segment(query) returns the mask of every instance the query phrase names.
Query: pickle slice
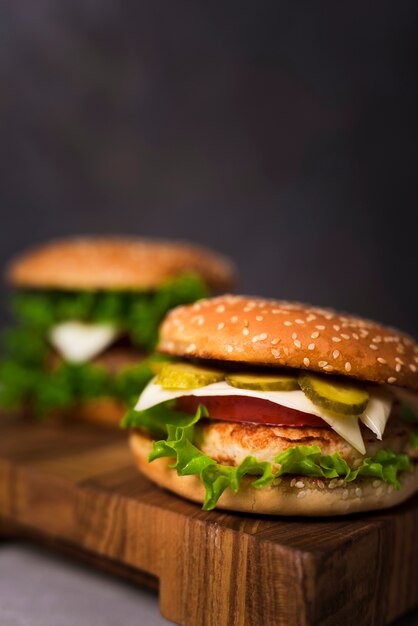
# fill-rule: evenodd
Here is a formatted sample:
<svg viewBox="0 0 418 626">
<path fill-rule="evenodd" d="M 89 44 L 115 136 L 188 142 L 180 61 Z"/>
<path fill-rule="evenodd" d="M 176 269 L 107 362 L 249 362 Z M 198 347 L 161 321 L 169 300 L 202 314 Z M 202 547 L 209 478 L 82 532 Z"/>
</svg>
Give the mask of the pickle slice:
<svg viewBox="0 0 418 626">
<path fill-rule="evenodd" d="M 164 365 L 158 375 L 156 382 L 161 385 L 164 389 L 192 389 L 204 386 L 224 380 L 224 373 L 217 370 L 193 365 L 188 363 L 177 362 Z"/>
<path fill-rule="evenodd" d="M 166 355 L 154 354 L 146 359 L 146 363 L 154 375 L 158 375 L 164 367 L 168 364 L 173 362 L 173 358 Z"/>
<path fill-rule="evenodd" d="M 346 415 L 359 415 L 365 410 L 370 396 L 366 390 L 350 383 L 333 380 L 329 380 L 324 377 L 304 373 L 299 376 L 299 384 L 306 396 L 310 399 L 312 403 L 329 411 Z"/>
<path fill-rule="evenodd" d="M 266 391 L 289 391 L 299 389 L 298 380 L 296 376 L 289 374 L 282 374 L 278 375 L 272 374 L 262 374 L 235 373 L 229 374 L 225 377 L 227 383 L 234 387 L 244 389 Z"/>
</svg>

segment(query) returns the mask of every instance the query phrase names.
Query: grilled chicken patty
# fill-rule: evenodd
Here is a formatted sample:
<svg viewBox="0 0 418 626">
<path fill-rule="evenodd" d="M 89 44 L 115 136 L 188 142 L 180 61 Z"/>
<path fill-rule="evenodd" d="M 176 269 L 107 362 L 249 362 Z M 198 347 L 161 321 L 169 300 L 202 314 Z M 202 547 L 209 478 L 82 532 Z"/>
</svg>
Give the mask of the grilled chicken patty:
<svg viewBox="0 0 418 626">
<path fill-rule="evenodd" d="M 226 465 L 237 466 L 248 455 L 254 456 L 260 461 L 268 461 L 274 464 L 274 460 L 277 455 L 289 448 L 300 445 L 316 445 L 320 447 L 322 454 L 332 454 L 336 452 L 353 468 L 365 457 L 330 428 L 295 427 L 271 426 L 206 420 L 198 426 L 196 445 L 206 454 L 218 462 Z M 368 428 L 362 426 L 362 433 L 366 449 L 366 456 L 374 456 L 379 450 L 384 449 L 406 454 L 413 459 L 418 459 L 418 449 L 414 449 L 411 444 L 411 433 L 413 428 L 397 419 L 389 419 L 382 441 L 378 439 Z"/>
</svg>

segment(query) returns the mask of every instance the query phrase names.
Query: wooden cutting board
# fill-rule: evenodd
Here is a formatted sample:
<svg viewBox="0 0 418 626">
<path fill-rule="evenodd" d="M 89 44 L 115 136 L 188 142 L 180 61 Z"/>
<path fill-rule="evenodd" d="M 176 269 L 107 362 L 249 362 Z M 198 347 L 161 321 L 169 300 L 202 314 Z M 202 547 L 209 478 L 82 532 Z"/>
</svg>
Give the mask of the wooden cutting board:
<svg viewBox="0 0 418 626">
<path fill-rule="evenodd" d="M 302 626 L 308 625 L 369 626 L 387 624 L 418 603 L 418 498 L 387 512 L 332 520 L 263 518 L 217 512 L 204 512 L 197 506 L 161 490 L 139 475 L 132 462 L 126 443 L 126 433 L 82 425 L 40 425 L 4 419 L 0 426 L 0 533 L 34 539 L 140 583 L 159 587 L 160 607 L 164 617 L 184 626 Z"/>
</svg>

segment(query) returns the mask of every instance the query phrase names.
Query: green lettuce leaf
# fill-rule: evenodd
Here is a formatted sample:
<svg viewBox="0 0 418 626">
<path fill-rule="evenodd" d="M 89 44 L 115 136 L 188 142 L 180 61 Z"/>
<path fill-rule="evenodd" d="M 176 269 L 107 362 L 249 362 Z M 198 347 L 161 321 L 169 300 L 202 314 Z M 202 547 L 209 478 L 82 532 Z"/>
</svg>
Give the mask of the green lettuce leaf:
<svg viewBox="0 0 418 626">
<path fill-rule="evenodd" d="M 166 282 L 154 291 L 114 291 L 28 290 L 16 292 L 12 301 L 12 307 L 20 326 L 33 329 L 45 336 L 49 328 L 56 323 L 71 319 L 95 322 L 108 322 L 113 323 L 129 334 L 133 343 L 138 346 L 150 350 L 154 348 L 158 338 L 158 328 L 165 314 L 172 308 L 178 305 L 191 303 L 207 295 L 207 289 L 200 277 L 194 274 L 185 274 Z"/>
<path fill-rule="evenodd" d="M 78 364 L 63 363 L 53 371 L 48 371 L 47 360 L 50 349 L 48 331 L 52 325 L 64 320 L 75 319 L 96 322 L 112 322 L 127 333 L 135 346 L 151 351 L 157 342 L 159 325 L 168 310 L 177 305 L 191 303 L 207 295 L 207 290 L 199 276 L 188 274 L 170 280 L 154 291 L 95 291 L 27 290 L 15 293 L 12 303 L 18 324 L 4 333 L 3 342 L 3 355 L 0 365 L 0 406 L 4 408 L 19 408 L 29 402 L 40 416 L 56 408 L 69 407 L 79 400 L 104 396 L 116 397 L 131 405 L 152 376 L 152 367 L 158 364 L 158 357 L 153 357 L 135 366 L 128 366 L 114 377 L 98 366 L 90 363 Z"/>
<path fill-rule="evenodd" d="M 418 449 L 418 431 L 413 431 L 411 434 L 411 444 L 413 448 Z"/>
<path fill-rule="evenodd" d="M 36 414 L 41 417 L 53 410 L 70 408 L 78 402 L 101 397 L 109 397 L 117 399 L 130 406 L 152 377 L 153 373 L 147 360 L 136 365 L 125 367 L 115 375 L 111 374 L 101 366 L 89 363 L 79 364 L 61 363 L 55 370 L 49 370 L 28 364 L 20 364 L 9 360 L 0 364 L 0 407 L 13 409 L 28 403 Z"/>
<path fill-rule="evenodd" d="M 251 485 L 255 488 L 262 488 L 268 486 L 278 477 L 284 475 L 296 475 L 318 477 L 327 479 L 338 478 L 350 482 L 361 476 L 378 478 L 398 489 L 400 488 L 398 477 L 399 472 L 411 470 L 412 464 L 407 455 L 385 450 L 379 451 L 374 458 L 365 457 L 361 465 L 355 469 L 351 469 L 347 462 L 337 453 L 323 456 L 318 446 L 295 446 L 286 450 L 275 458 L 275 465 L 265 461 L 260 462 L 254 456 L 248 456 L 236 467 L 222 465 L 199 450 L 195 443 L 197 433 L 195 429 L 200 419 L 209 415 L 204 406 L 200 406 L 194 416 L 173 410 L 174 402 L 165 402 L 144 411 L 130 411 L 121 423 L 123 427 L 143 428 L 154 434 L 158 431 L 166 438 L 153 442 L 153 449 L 149 457 L 149 463 L 158 458 L 169 458 L 174 460 L 172 466 L 180 476 L 193 474 L 199 476 L 205 489 L 204 511 L 214 509 L 224 490 L 230 488 L 235 494 L 239 489 L 241 479 L 245 476 L 254 477 Z"/>
<path fill-rule="evenodd" d="M 144 428 L 153 434 L 158 433 L 163 436 L 167 436 L 169 427 L 172 426 L 176 427 L 191 428 L 195 422 L 195 417 L 185 413 L 173 409 L 174 402 L 167 402 L 139 412 L 133 409 L 126 414 L 121 423 L 122 427 Z M 199 411 L 196 415 L 200 416 Z"/>
</svg>

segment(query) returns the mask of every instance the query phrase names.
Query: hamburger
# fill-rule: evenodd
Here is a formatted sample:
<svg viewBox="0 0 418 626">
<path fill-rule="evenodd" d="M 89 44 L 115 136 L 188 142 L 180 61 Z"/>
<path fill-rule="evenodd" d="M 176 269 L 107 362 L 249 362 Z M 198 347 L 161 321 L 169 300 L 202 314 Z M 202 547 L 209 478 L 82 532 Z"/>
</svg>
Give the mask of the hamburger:
<svg viewBox="0 0 418 626">
<path fill-rule="evenodd" d="M 260 514 L 318 516 L 339 515 L 394 506 L 409 497 L 418 489 L 418 345 L 409 337 L 395 330 L 367 320 L 329 310 L 295 303 L 236 296 L 221 296 L 171 310 L 162 325 L 158 351 L 173 358 L 146 386 L 133 410 L 125 416 L 123 426 L 131 428 L 130 445 L 140 471 L 159 485 L 191 500 L 203 503 L 203 509 L 221 508 Z"/>
<path fill-rule="evenodd" d="M 11 262 L 6 273 L 7 280 L 13 290 L 12 306 L 17 324 L 6 332 L 3 360 L 0 365 L 0 405 L 9 408 L 29 407 L 37 415 L 71 413 L 75 416 L 114 424 L 119 422 L 132 399 L 153 375 L 158 359 L 149 358 L 157 340 L 159 324 L 169 309 L 180 304 L 191 303 L 204 296 L 231 287 L 235 268 L 228 259 L 210 250 L 185 243 L 122 237 L 87 237 L 53 241 L 23 254 Z"/>
</svg>

